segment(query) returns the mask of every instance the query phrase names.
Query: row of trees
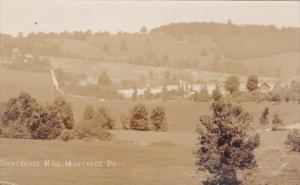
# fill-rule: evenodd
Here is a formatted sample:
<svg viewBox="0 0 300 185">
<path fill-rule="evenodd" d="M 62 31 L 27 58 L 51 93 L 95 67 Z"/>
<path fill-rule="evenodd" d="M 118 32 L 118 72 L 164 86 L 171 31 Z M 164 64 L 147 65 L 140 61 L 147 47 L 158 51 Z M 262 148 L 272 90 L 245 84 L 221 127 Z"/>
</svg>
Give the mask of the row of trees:
<svg viewBox="0 0 300 185">
<path fill-rule="evenodd" d="M 87 138 L 95 138 L 101 140 L 109 140 L 113 137 L 107 130 L 115 128 L 114 120 L 111 116 L 109 111 L 104 107 L 99 107 L 96 111 L 92 106 L 87 106 L 84 112 L 81 120 L 78 125 L 74 126 L 73 112 L 70 104 L 66 102 L 64 98 L 60 96 L 56 98 L 52 104 L 48 104 L 44 107 L 38 104 L 36 100 L 31 97 L 29 93 L 21 93 L 18 97 L 10 99 L 8 102 L 1 106 L 0 137 L 15 138 L 40 139 L 55 139 L 60 138 L 64 140 L 68 140 L 76 138 L 80 139 Z M 137 104 L 129 112 L 128 116 L 122 115 L 121 120 L 124 129 L 140 130 L 144 131 L 148 130 L 159 131 L 166 131 L 167 127 L 166 114 L 164 108 L 160 106 L 153 108 L 149 116 L 146 107 L 142 104 Z"/>
<path fill-rule="evenodd" d="M 41 139 L 55 139 L 59 137 L 65 130 L 73 129 L 74 125 L 73 113 L 70 105 L 65 101 L 63 97 L 57 97 L 52 104 L 48 104 L 44 107 L 38 104 L 36 100 L 31 97 L 29 93 L 21 93 L 18 97 L 12 98 L 1 107 L 1 112 L 0 135 L 2 137 L 22 138 Z"/>
<path fill-rule="evenodd" d="M 257 76 L 255 75 L 250 75 L 247 79 L 246 86 L 247 90 L 251 93 L 242 92 L 239 92 L 240 82 L 237 76 L 230 76 L 226 79 L 225 84 L 225 90 L 226 90 L 230 93 L 229 97 L 239 101 L 259 101 L 257 102 L 264 101 L 268 101 L 272 102 L 279 103 L 282 101 L 288 102 L 291 101 L 296 101 L 300 102 L 300 82 L 298 81 L 293 81 L 288 85 L 284 85 L 283 87 L 280 83 L 276 83 L 272 89 L 271 89 L 270 85 L 268 88 L 268 84 L 264 84 L 267 89 L 263 90 L 265 89 L 258 90 L 259 86 L 259 82 Z"/>
<path fill-rule="evenodd" d="M 238 77 L 234 76 L 230 76 L 226 79 L 225 84 L 225 89 L 231 94 L 238 91 L 239 90 L 240 82 Z M 246 87 L 249 92 L 251 92 L 259 88 L 258 84 L 259 85 L 258 77 L 255 75 L 251 75 L 247 77 Z"/>
<path fill-rule="evenodd" d="M 75 127 L 72 109 L 71 105 L 65 101 L 65 100 L 62 96 L 56 97 L 52 104 L 48 104 L 44 107 L 38 104 L 36 100 L 31 97 L 29 93 L 21 93 L 18 97 L 12 98 L 1 107 L 0 116 L 1 117 L 0 124 L 0 137 L 11 138 L 41 139 L 45 140 L 60 139 L 67 141 L 75 138 L 79 139 L 88 138 L 95 138 L 101 140 L 111 140 L 112 137 L 108 130 L 114 128 L 114 121 L 110 116 L 108 111 L 103 107 L 99 107 L 98 111 L 94 111 L 92 107 L 88 106 L 81 120 Z"/>
<path fill-rule="evenodd" d="M 166 131 L 167 127 L 166 115 L 164 107 L 160 106 L 154 107 L 149 114 L 144 104 L 136 104 L 127 114 L 123 114 L 119 117 L 122 124 L 123 129 L 141 130 L 144 131 L 148 130 L 159 131 Z M 115 129 L 115 121 L 112 117 L 110 112 L 104 107 L 100 107 L 95 111 L 93 107 L 88 105 L 86 107 L 80 124 L 89 121 L 93 122 L 102 128 L 107 129 Z"/>
<path fill-rule="evenodd" d="M 166 115 L 164 107 L 160 106 L 153 108 L 148 118 L 148 112 L 144 104 L 137 104 L 129 111 L 128 116 L 124 115 L 121 115 L 120 120 L 122 124 L 124 129 L 140 130 L 145 131 L 149 130 L 158 131 L 165 131 L 167 130 L 167 126 Z"/>
<path fill-rule="evenodd" d="M 280 130 L 281 130 L 283 125 L 283 121 L 280 117 L 278 113 L 275 113 L 272 120 L 272 129 L 273 131 Z M 267 106 L 263 111 L 260 118 L 259 119 L 259 123 L 264 126 L 270 125 L 269 124 L 269 120 L 268 116 L 269 112 L 269 108 Z"/>
</svg>

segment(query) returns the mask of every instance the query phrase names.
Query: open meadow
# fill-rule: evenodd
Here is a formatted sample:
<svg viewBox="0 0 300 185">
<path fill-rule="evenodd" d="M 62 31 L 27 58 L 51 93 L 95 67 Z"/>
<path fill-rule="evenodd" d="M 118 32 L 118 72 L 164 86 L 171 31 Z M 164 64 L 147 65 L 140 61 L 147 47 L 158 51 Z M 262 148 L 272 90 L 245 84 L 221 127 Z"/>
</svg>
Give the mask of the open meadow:
<svg viewBox="0 0 300 185">
<path fill-rule="evenodd" d="M 147 184 L 151 185 L 156 184 L 172 185 L 191 184 L 198 184 L 199 180 L 205 178 L 205 175 L 198 172 L 195 165 L 195 158 L 193 154 L 196 142 L 194 133 L 186 135 L 179 133 L 171 134 L 167 133 L 159 135 L 154 133 L 140 133 L 133 131 L 126 131 L 130 138 L 124 137 L 118 138 L 118 132 L 114 130 L 113 134 L 117 134 L 115 140 L 108 142 L 74 141 L 69 142 L 57 141 L 24 140 L 16 139 L 0 139 L 0 145 L 1 149 L 0 158 L 6 161 L 38 161 L 41 165 L 37 167 L 5 167 L 1 166 L 0 175 L 2 181 L 6 181 L 24 185 L 38 185 L 42 184 L 47 185 L 61 184 L 68 185 L 78 184 L 79 185 L 88 184 L 92 185 L 105 184 L 119 185 L 120 184 Z M 300 157 L 297 153 L 289 152 L 284 143 L 287 131 L 277 132 L 271 132 L 261 131 L 261 144 L 259 148 L 255 150 L 259 167 L 253 171 L 253 176 L 248 183 L 253 185 L 257 185 L 268 182 L 272 184 L 291 185 L 298 185 L 300 170 L 298 164 Z M 90 167 L 79 167 L 77 163 L 82 161 L 99 162 L 103 162 L 102 166 Z M 131 141 L 131 138 L 136 138 L 139 142 Z M 53 162 L 49 167 L 48 160 Z M 64 164 L 73 161 L 72 165 Z"/>
</svg>

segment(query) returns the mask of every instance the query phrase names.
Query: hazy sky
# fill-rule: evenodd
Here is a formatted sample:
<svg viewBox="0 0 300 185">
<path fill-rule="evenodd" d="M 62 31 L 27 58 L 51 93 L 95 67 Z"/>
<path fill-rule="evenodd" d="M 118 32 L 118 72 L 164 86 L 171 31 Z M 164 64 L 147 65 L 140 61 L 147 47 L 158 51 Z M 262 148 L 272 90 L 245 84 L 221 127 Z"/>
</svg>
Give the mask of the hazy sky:
<svg viewBox="0 0 300 185">
<path fill-rule="evenodd" d="M 44 0 L 40 1 L 24 0 L 0 0 L 0 32 L 8 33 L 16 35 L 16 33 L 21 32 L 25 33 L 42 31 L 47 32 L 53 31 L 58 32 L 66 30 L 72 31 L 77 30 L 86 30 L 90 29 L 93 31 L 106 30 L 112 32 L 122 31 L 131 32 L 137 32 L 143 24 L 150 29 L 164 24 L 168 24 L 172 22 L 205 21 L 226 22 L 230 19 L 233 23 L 240 24 L 273 24 L 277 26 L 293 26 L 300 27 L 300 2 L 280 2 L 276 1 L 272 2 L 244 2 L 222 1 L 217 2 L 177 1 L 166 1 L 162 2 L 154 1 L 127 1 L 123 2 L 115 1 L 108 2 L 102 1 L 72 1 Z M 33 23 L 38 21 L 38 26 Z"/>
</svg>

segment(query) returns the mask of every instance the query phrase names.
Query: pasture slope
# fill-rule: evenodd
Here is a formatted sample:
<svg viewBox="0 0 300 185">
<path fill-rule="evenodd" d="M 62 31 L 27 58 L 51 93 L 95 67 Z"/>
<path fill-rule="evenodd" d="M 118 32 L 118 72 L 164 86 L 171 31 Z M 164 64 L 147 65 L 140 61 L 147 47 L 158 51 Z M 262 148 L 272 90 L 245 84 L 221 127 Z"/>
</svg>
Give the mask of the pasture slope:
<svg viewBox="0 0 300 185">
<path fill-rule="evenodd" d="M 0 102 L 4 102 L 8 100 L 10 98 L 18 96 L 21 92 L 28 92 L 40 102 L 44 103 L 54 98 L 55 96 L 55 90 L 53 85 L 52 85 L 50 73 L 40 73 L 26 72 L 7 69 L 0 67 Z"/>
</svg>

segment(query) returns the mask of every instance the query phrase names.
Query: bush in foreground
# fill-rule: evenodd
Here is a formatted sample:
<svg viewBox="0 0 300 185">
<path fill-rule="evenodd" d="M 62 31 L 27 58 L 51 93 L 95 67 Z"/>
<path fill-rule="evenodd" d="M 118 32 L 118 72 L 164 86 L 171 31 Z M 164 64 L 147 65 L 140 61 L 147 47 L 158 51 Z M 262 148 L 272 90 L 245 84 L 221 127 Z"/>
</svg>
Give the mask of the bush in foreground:
<svg viewBox="0 0 300 185">
<path fill-rule="evenodd" d="M 147 119 L 148 113 L 146 109 L 145 105 L 141 104 L 138 104 L 132 108 L 130 112 L 129 119 L 129 125 L 132 130 L 143 130 L 141 131 L 149 130 L 148 123 L 148 117 Z"/>
<path fill-rule="evenodd" d="M 113 129 L 114 127 L 114 121 L 110 115 L 109 111 L 104 107 L 99 107 L 93 118 L 94 120 L 94 121 L 98 122 L 101 126 L 103 128 L 109 129 Z"/>
<path fill-rule="evenodd" d="M 45 108 L 38 104 L 35 99 L 31 97 L 29 93 L 21 93 L 18 97 L 12 98 L 7 101 L 1 109 L 1 114 L 0 137 L 13 138 L 40 139 L 55 139 L 61 134 L 64 129 L 73 129 L 73 116 L 71 106 L 61 97 L 56 98 L 53 104 L 49 105 Z"/>
<path fill-rule="evenodd" d="M 272 122 L 273 127 L 272 125 L 272 131 L 276 131 L 283 130 L 282 125 L 283 127 L 283 122 L 281 118 L 280 119 L 279 114 L 275 113 L 277 114 L 274 114 L 274 116 Z"/>
<path fill-rule="evenodd" d="M 126 130 L 130 129 L 129 123 L 129 119 L 126 115 L 122 114 L 120 117 L 120 121 L 122 125 L 122 128 Z"/>
<path fill-rule="evenodd" d="M 151 113 L 150 118 L 150 122 L 152 126 L 154 131 L 166 131 L 167 129 L 166 114 L 164 108 L 162 106 L 158 106 L 154 108 Z"/>
<path fill-rule="evenodd" d="M 94 111 L 93 107 L 88 105 L 87 107 L 86 105 L 85 111 L 84 111 L 82 119 L 85 120 L 92 120 L 95 122 L 96 122 L 101 125 L 101 127 L 108 129 L 113 129 L 114 127 L 114 121 L 110 115 L 110 112 L 104 107 L 99 107 L 97 111 Z"/>
<path fill-rule="evenodd" d="M 73 130 L 66 130 L 64 131 L 63 131 L 59 137 L 59 139 L 63 140 L 64 141 L 68 141 L 72 140 L 76 138 L 76 132 L 75 134 Z"/>
<path fill-rule="evenodd" d="M 30 132 L 27 127 L 22 124 L 16 122 L 14 123 L 10 123 L 9 125 L 0 128 L 0 137 L 7 138 L 11 138 L 26 139 L 30 139 L 31 137 Z"/>
<path fill-rule="evenodd" d="M 246 87 L 250 92 L 255 90 L 258 89 L 258 83 L 259 85 L 258 77 L 255 75 L 249 75 L 247 79 Z"/>
<path fill-rule="evenodd" d="M 300 152 L 300 130 L 298 129 L 294 129 L 290 131 L 289 132 L 287 138 L 286 144 L 290 146 L 292 150 L 293 151 Z"/>
<path fill-rule="evenodd" d="M 89 138 L 94 138 L 103 141 L 109 141 L 112 139 L 112 135 L 108 132 L 108 130 L 102 127 L 99 123 L 92 119 L 90 120 L 82 120 L 78 125 L 75 131 L 76 135 L 78 139 Z"/>
<path fill-rule="evenodd" d="M 259 122 L 261 125 L 265 125 L 264 126 L 269 124 L 268 113 L 269 115 L 269 109 L 267 106 L 262 113 L 261 117 L 260 117 Z"/>
<path fill-rule="evenodd" d="M 213 100 L 218 101 L 222 98 L 222 95 L 220 91 L 219 87 L 216 87 L 212 92 L 212 96 Z"/>
<path fill-rule="evenodd" d="M 212 106 L 213 116 L 203 116 L 199 119 L 201 123 L 198 128 L 199 137 L 198 138 L 198 149 L 196 153 L 198 167 L 200 171 L 204 171 L 209 173 L 210 177 L 203 181 L 203 185 L 236 185 L 241 184 L 241 180 L 238 179 L 237 174 L 237 170 L 253 169 L 256 165 L 255 157 L 253 151 L 260 143 L 259 135 L 252 136 L 247 132 L 251 121 L 251 116 L 239 106 L 235 106 L 231 104 L 227 104 L 220 102 L 213 102 Z"/>
</svg>

